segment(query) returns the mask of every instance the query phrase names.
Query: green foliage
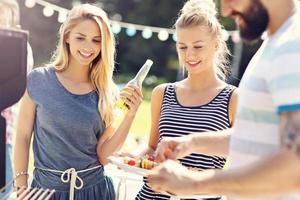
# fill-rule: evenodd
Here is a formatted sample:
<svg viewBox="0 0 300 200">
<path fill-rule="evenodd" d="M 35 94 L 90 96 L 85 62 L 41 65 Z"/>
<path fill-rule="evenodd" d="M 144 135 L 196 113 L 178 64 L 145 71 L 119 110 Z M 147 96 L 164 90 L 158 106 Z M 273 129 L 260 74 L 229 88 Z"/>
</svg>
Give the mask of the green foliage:
<svg viewBox="0 0 300 200">
<path fill-rule="evenodd" d="M 177 78 L 177 73 L 179 66 L 175 47 L 175 43 L 171 37 L 166 41 L 160 41 L 155 32 L 150 39 L 143 39 L 139 30 L 134 37 L 128 37 L 123 29 L 116 37 L 117 41 L 117 51 L 115 79 L 119 82 L 125 82 L 122 77 L 129 76 L 125 79 L 129 80 L 138 70 L 147 58 L 153 59 L 154 64 L 148 76 L 162 77 L 167 82 L 174 82 Z M 49 2 L 68 9 L 72 7 L 74 2 L 91 3 L 95 3 L 101 5 L 104 10 L 108 13 L 110 19 L 114 19 L 116 15 L 121 16 L 121 21 L 126 22 L 144 25 L 171 28 L 177 19 L 178 13 L 186 0 L 95 0 L 49 0 Z M 60 25 L 57 21 L 57 11 L 53 16 L 48 18 L 42 15 L 42 11 L 44 7 L 37 4 L 34 8 L 26 8 L 24 4 L 24 0 L 16 0 L 20 3 L 21 17 L 21 21 L 22 27 L 30 32 L 30 36 L 29 41 L 32 47 L 36 66 L 40 66 L 49 61 L 54 50 L 55 50 L 58 38 L 58 32 Z M 235 25 L 233 21 L 228 18 L 219 17 L 226 30 L 231 30 L 235 29 Z M 247 47 L 246 53 L 255 51 L 256 47 Z M 233 44 L 229 42 L 230 48 L 233 49 Z M 153 83 L 151 87 L 160 82 L 160 81 Z M 248 59 L 242 61 L 247 63 Z M 219 4 L 219 0 L 215 1 Z"/>
<path fill-rule="evenodd" d="M 127 36 L 124 29 L 123 29 L 117 36 L 118 45 L 117 46 L 117 59 L 116 72 L 116 76 L 123 75 L 128 75 L 135 74 L 147 58 L 153 59 L 154 63 L 149 75 L 161 76 L 170 81 L 176 80 L 177 66 L 169 65 L 174 63 L 174 57 L 177 61 L 177 57 L 175 49 L 175 43 L 171 37 L 166 41 L 162 42 L 157 38 L 157 34 L 153 34 L 150 39 L 143 39 L 139 30 L 134 37 Z M 110 17 L 112 18 L 117 14 L 122 15 L 122 21 L 138 24 L 152 26 L 171 28 L 176 20 L 178 12 L 182 6 L 184 1 L 180 0 L 171 1 L 169 0 L 103 0 L 102 2 L 105 10 L 108 12 Z"/>
<path fill-rule="evenodd" d="M 151 95 L 153 88 L 160 84 L 168 82 L 168 81 L 166 78 L 162 77 L 157 77 L 154 75 L 148 75 L 143 83 L 143 87 L 142 89 L 144 97 L 144 98 L 146 101 L 150 101 Z M 131 80 L 135 75 L 131 74 L 129 75 L 125 74 L 121 75 L 115 76 L 115 82 L 118 84 L 119 88 L 120 89 L 121 89 L 125 86 L 127 82 Z"/>
<path fill-rule="evenodd" d="M 136 150 L 137 146 L 142 143 L 142 144 L 146 145 L 148 142 L 150 132 L 151 122 L 150 101 L 145 100 L 141 105 L 138 111 L 131 127 L 127 138 L 125 143 L 122 148 L 123 151 L 131 152 L 135 150 Z"/>
</svg>

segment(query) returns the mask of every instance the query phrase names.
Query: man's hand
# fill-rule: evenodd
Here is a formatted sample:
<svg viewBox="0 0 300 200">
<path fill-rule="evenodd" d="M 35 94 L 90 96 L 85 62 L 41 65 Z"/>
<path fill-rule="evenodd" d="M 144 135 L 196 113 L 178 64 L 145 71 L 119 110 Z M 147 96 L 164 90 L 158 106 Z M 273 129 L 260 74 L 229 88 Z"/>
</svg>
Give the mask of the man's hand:
<svg viewBox="0 0 300 200">
<path fill-rule="evenodd" d="M 168 159 L 172 159 L 174 160 L 180 158 L 181 158 L 190 154 L 193 152 L 193 148 L 192 137 L 188 136 L 183 136 L 185 137 L 169 138 L 165 138 L 161 140 L 157 147 L 156 154 L 155 152 L 156 158 L 154 159 L 158 162 L 162 162 Z"/>
<path fill-rule="evenodd" d="M 197 172 L 191 171 L 175 161 L 168 160 L 157 167 L 156 167 L 152 170 L 150 175 L 148 175 L 148 181 L 152 189 L 157 192 L 167 192 L 171 194 L 180 195 L 190 195 L 195 194 L 196 189 L 196 179 L 199 175 L 199 172 Z"/>
</svg>

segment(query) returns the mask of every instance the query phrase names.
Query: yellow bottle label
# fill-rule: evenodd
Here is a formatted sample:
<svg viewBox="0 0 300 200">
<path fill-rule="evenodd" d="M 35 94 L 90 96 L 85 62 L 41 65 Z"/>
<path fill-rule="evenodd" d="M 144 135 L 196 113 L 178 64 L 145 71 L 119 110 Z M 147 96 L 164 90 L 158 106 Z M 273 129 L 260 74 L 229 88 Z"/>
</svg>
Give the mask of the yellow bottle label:
<svg viewBox="0 0 300 200">
<path fill-rule="evenodd" d="M 125 103 L 120 97 L 116 102 L 116 107 L 122 110 L 126 113 L 129 109 L 127 105 Z"/>
</svg>

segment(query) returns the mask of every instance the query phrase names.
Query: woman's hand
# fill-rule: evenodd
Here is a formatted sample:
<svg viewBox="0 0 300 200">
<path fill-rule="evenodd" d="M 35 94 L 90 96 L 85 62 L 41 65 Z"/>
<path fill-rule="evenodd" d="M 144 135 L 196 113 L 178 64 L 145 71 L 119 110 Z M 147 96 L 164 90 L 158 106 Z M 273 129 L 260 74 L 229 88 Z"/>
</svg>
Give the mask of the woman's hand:
<svg viewBox="0 0 300 200">
<path fill-rule="evenodd" d="M 128 109 L 127 115 L 134 116 L 143 100 L 143 95 L 140 88 L 138 86 L 131 84 L 129 84 L 121 91 L 120 96 L 123 99 L 129 110 Z"/>
</svg>

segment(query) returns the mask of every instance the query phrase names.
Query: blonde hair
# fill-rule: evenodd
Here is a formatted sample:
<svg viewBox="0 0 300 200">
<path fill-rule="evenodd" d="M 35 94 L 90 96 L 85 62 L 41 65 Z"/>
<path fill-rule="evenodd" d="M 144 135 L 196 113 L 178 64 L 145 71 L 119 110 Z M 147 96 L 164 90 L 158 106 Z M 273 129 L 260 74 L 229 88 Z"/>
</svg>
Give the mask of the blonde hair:
<svg viewBox="0 0 300 200">
<path fill-rule="evenodd" d="M 115 41 L 114 36 L 111 30 L 108 18 L 106 14 L 102 9 L 92 5 L 88 4 L 83 4 L 74 7 L 68 14 L 66 21 L 61 25 L 59 33 L 60 35 L 59 43 L 52 59 L 51 65 L 55 67 L 56 71 L 60 72 L 66 70 L 69 66 L 69 59 L 70 53 L 69 46 L 66 42 L 66 37 L 75 26 L 80 22 L 87 19 L 91 19 L 95 21 L 98 25 L 101 33 L 101 50 L 99 54 L 92 62 L 90 68 L 90 78 L 95 87 L 97 91 L 99 96 L 98 109 L 101 116 L 104 122 L 106 127 L 110 126 L 113 122 L 114 118 L 114 107 L 117 96 L 117 87 L 113 81 L 113 77 L 115 53 Z"/>
<path fill-rule="evenodd" d="M 214 63 L 219 77 L 225 80 L 228 74 L 228 63 L 229 63 L 228 59 L 228 55 L 230 55 L 230 52 L 226 44 L 226 41 L 223 39 L 225 31 L 222 26 L 219 22 L 216 16 L 217 15 L 216 6 L 213 0 L 188 0 L 184 5 L 179 14 L 179 16 L 174 26 L 176 29 L 181 28 L 185 28 L 197 26 L 201 25 L 207 27 L 210 33 L 217 39 L 218 43 L 218 50 L 217 50 Z"/>
<path fill-rule="evenodd" d="M 1 21 L 6 21 L 6 24 L 1 24 L 0 22 L 0 26 L 8 25 L 11 28 L 19 28 L 20 15 L 19 14 L 19 6 L 16 0 L 0 0 L 0 15 Z"/>
</svg>

